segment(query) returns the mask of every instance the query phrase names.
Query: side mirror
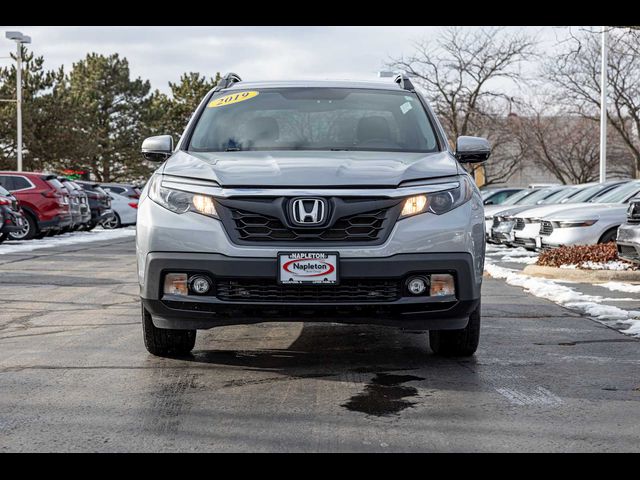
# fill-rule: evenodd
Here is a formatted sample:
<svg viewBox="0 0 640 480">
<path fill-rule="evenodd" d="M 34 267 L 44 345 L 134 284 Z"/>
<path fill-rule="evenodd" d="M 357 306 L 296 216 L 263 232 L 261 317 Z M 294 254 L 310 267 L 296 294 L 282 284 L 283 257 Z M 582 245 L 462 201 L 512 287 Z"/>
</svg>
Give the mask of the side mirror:
<svg viewBox="0 0 640 480">
<path fill-rule="evenodd" d="M 164 135 L 160 136 L 156 136 L 145 139 L 142 144 L 142 154 L 145 159 L 150 161 L 159 162 L 166 160 L 173 152 L 174 147 L 173 144 L 173 138 L 169 135 Z"/>
<path fill-rule="evenodd" d="M 489 157 L 491 153 L 491 148 L 489 143 L 486 139 L 478 137 L 462 136 L 457 138 L 455 156 L 460 163 L 478 163 L 486 161 Z"/>
<path fill-rule="evenodd" d="M 494 205 L 494 201 L 490 199 L 486 201 L 485 200 L 484 205 Z"/>
</svg>

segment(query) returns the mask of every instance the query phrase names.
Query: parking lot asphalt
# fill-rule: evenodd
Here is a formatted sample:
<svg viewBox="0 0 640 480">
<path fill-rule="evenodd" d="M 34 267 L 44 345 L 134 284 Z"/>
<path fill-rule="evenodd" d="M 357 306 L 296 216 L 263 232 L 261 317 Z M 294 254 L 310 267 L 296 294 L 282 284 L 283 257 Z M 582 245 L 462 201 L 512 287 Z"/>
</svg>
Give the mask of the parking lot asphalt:
<svg viewBox="0 0 640 480">
<path fill-rule="evenodd" d="M 472 359 L 443 359 L 431 354 L 426 333 L 379 327 L 324 324 L 277 323 L 227 327 L 200 333 L 192 357 L 162 360 L 146 353 L 142 340 L 132 237 L 0 256 L 0 451 L 607 451 L 640 451 L 640 342 L 578 314 L 489 277 L 483 286 L 483 327 L 480 348 Z"/>
</svg>

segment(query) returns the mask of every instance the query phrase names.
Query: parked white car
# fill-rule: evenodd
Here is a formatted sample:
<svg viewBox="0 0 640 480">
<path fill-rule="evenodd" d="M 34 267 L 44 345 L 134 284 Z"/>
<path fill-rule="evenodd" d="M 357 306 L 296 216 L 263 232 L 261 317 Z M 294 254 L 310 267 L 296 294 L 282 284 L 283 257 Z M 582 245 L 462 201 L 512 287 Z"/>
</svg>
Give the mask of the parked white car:
<svg viewBox="0 0 640 480">
<path fill-rule="evenodd" d="M 509 233 L 511 242 L 517 246 L 522 246 L 526 248 L 536 248 L 536 239 L 540 234 L 541 221 L 548 216 L 580 207 L 587 207 L 591 204 L 596 203 L 610 203 L 608 194 L 625 185 L 627 181 L 617 181 L 600 184 L 585 184 L 574 187 L 571 195 L 556 203 L 535 208 L 528 209 L 514 216 L 512 224 L 513 228 Z"/>
<path fill-rule="evenodd" d="M 485 232 L 487 237 L 490 237 L 491 229 L 494 224 L 494 218 L 508 211 L 510 215 L 517 213 L 525 209 L 533 207 L 539 204 L 565 187 L 553 187 L 549 188 L 524 190 L 513 195 L 500 205 L 491 205 L 485 206 Z"/>
<path fill-rule="evenodd" d="M 555 247 L 571 245 L 590 245 L 600 243 L 605 243 L 615 240 L 618 228 L 622 224 L 626 222 L 628 203 L 632 198 L 640 193 L 640 181 L 632 181 L 618 188 L 602 197 L 603 204 L 583 204 L 575 208 L 549 215 L 542 220 L 540 228 L 540 235 L 536 237 L 536 247 L 540 248 Z"/>
<path fill-rule="evenodd" d="M 136 224 L 137 217 L 138 201 L 137 199 L 132 199 L 111 191 L 108 187 L 103 187 L 104 189 L 109 195 L 111 199 L 111 207 L 115 214 L 102 222 L 103 229 L 113 229 Z"/>
</svg>

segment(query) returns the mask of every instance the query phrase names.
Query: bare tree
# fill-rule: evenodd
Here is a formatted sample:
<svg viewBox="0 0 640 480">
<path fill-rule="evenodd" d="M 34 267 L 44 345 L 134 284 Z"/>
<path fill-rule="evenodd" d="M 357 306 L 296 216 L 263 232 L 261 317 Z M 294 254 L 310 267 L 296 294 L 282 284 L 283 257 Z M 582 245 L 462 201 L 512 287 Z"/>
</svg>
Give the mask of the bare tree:
<svg viewBox="0 0 640 480">
<path fill-rule="evenodd" d="M 609 88 L 607 116 L 609 123 L 617 133 L 626 146 L 635 166 L 636 176 L 640 178 L 640 139 L 638 135 L 640 128 L 640 31 L 635 28 L 612 28 L 609 33 L 608 66 L 607 76 Z M 600 97 L 601 88 L 600 83 L 600 37 L 596 32 L 584 31 L 573 36 L 562 52 L 545 63 L 544 70 L 547 78 L 558 90 L 557 101 L 573 112 L 594 121 L 599 121 Z"/>
<path fill-rule="evenodd" d="M 424 41 L 415 44 L 415 52 L 410 56 L 393 59 L 388 66 L 412 75 L 433 106 L 448 134 L 454 138 L 463 135 L 480 135 L 488 137 L 494 147 L 492 157 L 487 166 L 486 184 L 506 182 L 516 171 L 523 157 L 520 143 L 511 130 L 511 123 L 507 119 L 516 100 L 507 91 L 518 86 L 523 80 L 520 68 L 521 64 L 535 54 L 536 39 L 523 33 L 508 33 L 502 28 L 486 27 L 476 30 L 453 28 L 446 29 L 434 42 Z"/>
</svg>

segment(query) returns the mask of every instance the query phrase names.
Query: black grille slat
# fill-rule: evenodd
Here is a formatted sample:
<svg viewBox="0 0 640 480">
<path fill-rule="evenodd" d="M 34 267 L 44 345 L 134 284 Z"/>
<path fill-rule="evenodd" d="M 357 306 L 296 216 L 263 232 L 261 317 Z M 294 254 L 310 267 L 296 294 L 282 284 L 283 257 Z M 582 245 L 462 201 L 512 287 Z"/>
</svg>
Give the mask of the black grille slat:
<svg viewBox="0 0 640 480">
<path fill-rule="evenodd" d="M 549 221 L 542 221 L 541 224 L 539 232 L 541 236 L 542 235 L 548 236 L 549 234 L 550 236 L 553 231 L 553 226 L 551 222 Z"/>
<path fill-rule="evenodd" d="M 288 228 L 277 218 L 265 215 L 230 208 L 235 228 L 240 238 L 247 241 L 309 240 L 322 241 L 359 241 L 370 242 L 379 240 L 380 232 L 384 230 L 388 209 L 381 209 L 345 217 L 338 220 L 331 227 L 322 229 L 298 229 Z"/>
<path fill-rule="evenodd" d="M 513 229 L 516 230 L 520 231 L 524 229 L 525 227 L 525 222 L 523 218 L 516 218 L 515 221 Z"/>
<path fill-rule="evenodd" d="M 628 213 L 628 223 L 633 224 L 639 224 L 640 222 L 640 202 L 635 202 L 631 203 Z"/>
<path fill-rule="evenodd" d="M 340 285 L 279 285 L 275 280 L 245 279 L 226 279 L 222 278 L 216 280 L 216 297 L 224 301 L 261 302 L 294 302 L 323 303 L 373 301 L 387 302 L 397 300 L 401 295 L 401 285 L 399 280 L 361 280 L 363 279 L 353 280 L 345 279 Z"/>
</svg>

